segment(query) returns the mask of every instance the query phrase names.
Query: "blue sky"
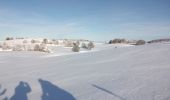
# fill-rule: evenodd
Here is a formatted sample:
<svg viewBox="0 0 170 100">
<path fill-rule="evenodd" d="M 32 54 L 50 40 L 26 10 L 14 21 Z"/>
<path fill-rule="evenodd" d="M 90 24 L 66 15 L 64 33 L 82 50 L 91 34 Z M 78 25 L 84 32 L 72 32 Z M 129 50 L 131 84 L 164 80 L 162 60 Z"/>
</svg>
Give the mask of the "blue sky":
<svg viewBox="0 0 170 100">
<path fill-rule="evenodd" d="M 22 37 L 37 37 L 60 38 L 78 38 L 95 40 L 102 41 L 109 40 L 115 38 L 139 39 L 143 39 L 147 40 L 161 38 L 170 38 L 170 0 L 0 0 L 0 39 L 7 37 L 5 36 Z"/>
</svg>

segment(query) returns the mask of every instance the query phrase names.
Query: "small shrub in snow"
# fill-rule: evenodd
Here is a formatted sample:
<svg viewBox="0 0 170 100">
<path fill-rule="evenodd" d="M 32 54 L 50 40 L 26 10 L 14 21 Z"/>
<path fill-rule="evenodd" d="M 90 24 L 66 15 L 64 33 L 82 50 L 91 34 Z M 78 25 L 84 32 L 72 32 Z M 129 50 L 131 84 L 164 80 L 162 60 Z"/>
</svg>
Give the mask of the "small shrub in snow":
<svg viewBox="0 0 170 100">
<path fill-rule="evenodd" d="M 50 51 L 46 46 L 45 44 L 39 44 L 41 45 L 37 44 L 34 46 L 34 51 L 47 52 L 49 53 Z"/>
<path fill-rule="evenodd" d="M 30 45 L 26 45 L 25 48 L 26 51 L 34 51 L 34 47 Z"/>
<path fill-rule="evenodd" d="M 57 45 L 59 44 L 59 41 L 54 39 L 52 40 L 52 44 Z"/>
<path fill-rule="evenodd" d="M 43 52 L 49 52 L 48 48 L 47 48 L 46 44 L 40 44 L 40 51 Z"/>
<path fill-rule="evenodd" d="M 94 43 L 93 42 L 89 42 L 88 45 L 87 49 L 88 48 L 90 51 L 93 47 L 94 49 Z"/>
<path fill-rule="evenodd" d="M 14 51 L 23 51 L 24 49 L 24 47 L 23 46 L 18 44 L 19 45 L 15 45 L 12 49 Z"/>
<path fill-rule="evenodd" d="M 112 44 L 113 42 L 113 40 L 111 40 L 110 39 L 109 44 Z"/>
<path fill-rule="evenodd" d="M 73 42 L 69 41 L 65 41 L 64 43 L 65 47 L 73 47 L 74 46 Z"/>
<path fill-rule="evenodd" d="M 47 44 L 48 42 L 48 41 L 45 37 L 45 40 L 44 38 L 42 43 Z"/>
<path fill-rule="evenodd" d="M 40 45 L 38 44 L 37 43 L 34 47 L 34 51 L 40 51 Z"/>
<path fill-rule="evenodd" d="M 79 52 L 80 48 L 79 45 L 78 45 L 75 43 L 73 43 L 73 46 L 72 51 L 75 52 Z"/>
<path fill-rule="evenodd" d="M 82 48 L 87 49 L 87 47 L 85 43 L 82 43 L 81 46 Z"/>
<path fill-rule="evenodd" d="M 143 40 L 138 40 L 136 43 L 136 45 L 144 45 L 145 43 L 145 41 Z"/>
<path fill-rule="evenodd" d="M 26 40 L 23 41 L 24 45 L 25 44 L 29 42 Z"/>
<path fill-rule="evenodd" d="M 35 44 L 33 43 L 41 43 L 39 42 L 41 41 L 37 40 L 32 39 L 31 42 L 31 43 Z"/>
<path fill-rule="evenodd" d="M 54 43 L 55 45 L 59 45 L 59 41 L 55 40 L 57 41 L 54 41 Z"/>
<path fill-rule="evenodd" d="M 2 46 L 2 50 L 7 50 L 11 49 L 11 48 L 5 41 Z"/>
<path fill-rule="evenodd" d="M 35 43 L 37 42 L 33 39 L 32 38 L 31 43 Z"/>
<path fill-rule="evenodd" d="M 0 48 L 2 48 L 3 44 L 1 42 L 0 44 Z"/>
</svg>

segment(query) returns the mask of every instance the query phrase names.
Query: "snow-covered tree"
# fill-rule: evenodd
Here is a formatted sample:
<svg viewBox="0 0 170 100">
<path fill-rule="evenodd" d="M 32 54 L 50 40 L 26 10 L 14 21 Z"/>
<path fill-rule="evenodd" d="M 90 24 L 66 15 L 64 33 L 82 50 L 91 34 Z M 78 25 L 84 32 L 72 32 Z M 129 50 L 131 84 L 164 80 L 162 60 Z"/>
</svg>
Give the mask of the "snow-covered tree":
<svg viewBox="0 0 170 100">
<path fill-rule="evenodd" d="M 7 50 L 11 49 L 11 46 L 8 45 L 8 43 L 4 42 L 2 46 L 2 50 Z"/>
<path fill-rule="evenodd" d="M 94 49 L 94 43 L 93 42 L 89 42 L 87 47 L 90 51 L 93 47 Z"/>
<path fill-rule="evenodd" d="M 45 40 L 44 38 L 42 43 L 47 44 L 48 43 L 48 39 L 45 38 Z"/>
<path fill-rule="evenodd" d="M 44 43 L 40 44 L 36 44 L 34 47 L 34 51 L 47 52 L 49 53 L 50 51 L 46 46 L 46 44 L 42 44 Z"/>
<path fill-rule="evenodd" d="M 87 45 L 84 43 L 82 43 L 81 46 L 82 48 L 87 49 Z"/>
<path fill-rule="evenodd" d="M 74 43 L 73 42 L 73 46 L 72 51 L 75 52 L 79 52 L 80 48 L 78 44 Z"/>
<path fill-rule="evenodd" d="M 144 45 L 146 42 L 143 40 L 138 40 L 136 43 L 136 45 Z"/>
<path fill-rule="evenodd" d="M 24 50 L 24 46 L 20 44 L 16 44 L 18 45 L 13 46 L 12 50 L 15 51 L 23 51 Z"/>
</svg>

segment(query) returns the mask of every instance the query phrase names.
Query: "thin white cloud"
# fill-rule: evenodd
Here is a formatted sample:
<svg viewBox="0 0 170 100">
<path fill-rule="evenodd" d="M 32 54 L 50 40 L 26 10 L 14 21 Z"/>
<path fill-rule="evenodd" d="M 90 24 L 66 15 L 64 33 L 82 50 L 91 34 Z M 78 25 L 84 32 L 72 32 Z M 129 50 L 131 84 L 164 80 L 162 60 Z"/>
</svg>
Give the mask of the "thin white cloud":
<svg viewBox="0 0 170 100">
<path fill-rule="evenodd" d="M 0 33 L 18 33 L 28 33 L 32 34 L 37 33 L 41 34 L 45 33 L 54 34 L 73 34 L 80 33 L 83 29 L 84 31 L 84 27 L 83 27 L 79 24 L 76 22 L 66 22 L 66 21 L 62 23 L 55 22 L 51 21 L 45 16 L 42 15 L 36 12 L 30 12 L 29 16 L 24 15 L 24 13 L 19 13 L 14 11 L 4 10 L 0 10 L 0 15 L 3 15 L 1 16 L 0 17 L 0 29 L 1 27 Z M 12 12 L 16 14 L 8 14 Z"/>
</svg>

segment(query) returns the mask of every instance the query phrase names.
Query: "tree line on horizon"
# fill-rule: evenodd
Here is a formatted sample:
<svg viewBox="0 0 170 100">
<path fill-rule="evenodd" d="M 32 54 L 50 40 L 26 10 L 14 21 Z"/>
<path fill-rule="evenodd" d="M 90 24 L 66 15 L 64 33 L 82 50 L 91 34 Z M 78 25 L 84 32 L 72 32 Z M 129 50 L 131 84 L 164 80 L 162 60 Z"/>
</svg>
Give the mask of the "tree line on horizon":
<svg viewBox="0 0 170 100">
<path fill-rule="evenodd" d="M 143 45 L 147 42 L 144 40 L 132 40 L 134 41 L 127 40 L 123 38 L 123 39 L 116 38 L 114 39 L 109 41 L 109 44 L 115 44 L 119 43 L 128 44 L 139 45 Z"/>
</svg>

